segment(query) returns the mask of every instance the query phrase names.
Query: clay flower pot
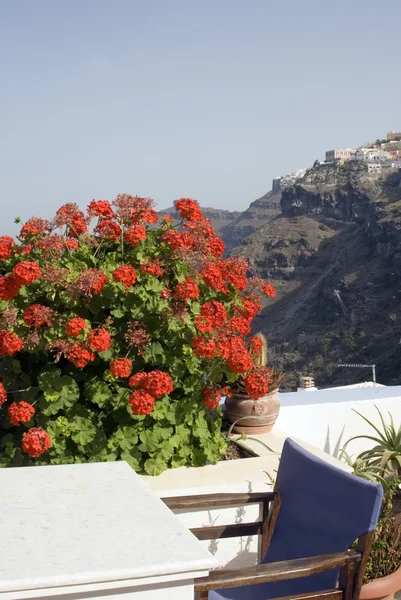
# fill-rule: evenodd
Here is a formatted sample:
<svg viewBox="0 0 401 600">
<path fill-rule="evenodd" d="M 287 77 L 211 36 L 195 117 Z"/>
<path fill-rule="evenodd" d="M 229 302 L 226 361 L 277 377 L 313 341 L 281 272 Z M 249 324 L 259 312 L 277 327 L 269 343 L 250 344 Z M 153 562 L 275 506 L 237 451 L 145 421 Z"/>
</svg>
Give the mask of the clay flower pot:
<svg viewBox="0 0 401 600">
<path fill-rule="evenodd" d="M 364 585 L 363 585 L 360 596 L 360 600 L 393 600 L 395 593 L 401 590 L 401 565 L 395 572 L 388 576 L 376 579 Z"/>
<path fill-rule="evenodd" d="M 279 413 L 280 405 L 277 388 L 263 397 L 256 400 L 245 394 L 234 394 L 230 397 L 226 398 L 225 403 L 227 416 L 230 422 L 234 423 L 240 419 L 242 419 L 234 426 L 233 431 L 237 433 L 252 434 L 257 434 L 269 432 L 273 427 L 277 419 Z"/>
</svg>

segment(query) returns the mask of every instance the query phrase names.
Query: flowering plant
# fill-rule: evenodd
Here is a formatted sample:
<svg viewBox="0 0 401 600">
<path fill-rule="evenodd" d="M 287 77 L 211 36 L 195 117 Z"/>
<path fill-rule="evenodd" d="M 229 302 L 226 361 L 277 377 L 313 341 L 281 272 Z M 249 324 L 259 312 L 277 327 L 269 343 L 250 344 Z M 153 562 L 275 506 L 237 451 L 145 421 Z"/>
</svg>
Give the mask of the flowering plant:
<svg viewBox="0 0 401 600">
<path fill-rule="evenodd" d="M 159 218 L 150 199 L 121 194 L 113 202 L 92 200 L 85 214 L 73 203 L 62 206 L 51 221 L 34 217 L 24 224 L 16 240 L 8 236 L 0 236 L 0 466 L 126 460 L 135 470 L 154 475 L 169 467 L 215 463 L 226 450 L 221 432 L 219 400 L 242 375 L 256 390 L 258 343 L 246 340 L 252 320 L 262 306 L 262 295 L 274 296 L 274 287 L 258 278 L 246 278 L 247 263 L 241 258 L 222 258 L 224 246 L 194 200 L 182 199 L 174 204 L 182 220 L 176 229 L 170 217 Z"/>
</svg>

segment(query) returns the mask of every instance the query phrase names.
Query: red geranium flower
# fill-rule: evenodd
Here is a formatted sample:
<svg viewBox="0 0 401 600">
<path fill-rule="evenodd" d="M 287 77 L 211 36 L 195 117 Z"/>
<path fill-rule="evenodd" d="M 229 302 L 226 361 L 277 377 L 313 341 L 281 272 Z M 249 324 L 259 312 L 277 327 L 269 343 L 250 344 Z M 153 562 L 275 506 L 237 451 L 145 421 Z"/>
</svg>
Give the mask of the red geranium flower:
<svg viewBox="0 0 401 600">
<path fill-rule="evenodd" d="M 201 273 L 204 280 L 211 289 L 225 293 L 229 292 L 228 291 L 227 287 L 223 279 L 222 273 L 219 267 L 215 264 L 211 264 L 204 269 Z"/>
<path fill-rule="evenodd" d="M 191 340 L 191 345 L 195 350 L 195 355 L 205 358 L 213 358 L 216 354 L 216 343 L 211 339 L 206 339 L 200 336 L 196 336 Z"/>
<path fill-rule="evenodd" d="M 199 298 L 199 289 L 197 284 L 192 278 L 188 277 L 188 278 L 182 281 L 177 284 L 175 293 L 177 297 L 183 300 L 187 300 L 192 298 L 195 299 Z"/>
<path fill-rule="evenodd" d="M 30 285 L 41 277 L 41 270 L 39 266 L 36 262 L 32 261 L 24 261 L 19 263 L 13 268 L 13 272 L 16 280 L 21 286 L 26 285 Z"/>
<path fill-rule="evenodd" d="M 52 314 L 52 310 L 48 307 L 39 304 L 35 304 L 26 308 L 23 314 L 23 318 L 26 324 L 31 327 L 39 328 L 45 325 L 50 327 L 52 324 L 51 318 Z"/>
<path fill-rule="evenodd" d="M 126 230 L 124 238 L 126 242 L 130 245 L 135 247 L 139 244 L 141 240 L 146 240 L 146 230 L 144 226 L 140 225 L 133 225 Z"/>
<path fill-rule="evenodd" d="M 141 272 L 149 274 L 156 276 L 162 276 L 164 272 L 162 268 L 159 260 L 154 260 L 156 261 L 149 262 L 142 264 L 140 268 Z"/>
<path fill-rule="evenodd" d="M 234 329 L 233 330 L 240 334 L 244 336 L 248 335 L 250 331 L 250 321 L 242 317 L 233 317 L 230 322 L 230 326 Z"/>
<path fill-rule="evenodd" d="M 18 426 L 24 422 L 29 422 L 35 413 L 34 407 L 30 404 L 24 401 L 14 402 L 9 406 L 8 411 L 8 415 L 11 422 L 14 426 Z"/>
<path fill-rule="evenodd" d="M 0 407 L 6 402 L 7 398 L 7 392 L 2 383 L 0 381 Z"/>
<path fill-rule="evenodd" d="M 174 229 L 170 229 L 164 233 L 161 239 L 164 241 L 175 251 L 181 250 L 190 251 L 194 248 L 195 244 L 195 240 L 194 236 L 190 233 L 177 231 Z"/>
<path fill-rule="evenodd" d="M 225 246 L 224 241 L 217 237 L 215 237 L 208 241 L 208 247 L 210 252 L 214 257 L 218 258 L 222 256 L 224 252 L 225 248 Z"/>
<path fill-rule="evenodd" d="M 276 293 L 276 291 L 274 287 L 271 283 L 267 282 L 266 283 L 262 285 L 261 290 L 265 295 L 271 297 L 275 297 Z"/>
<path fill-rule="evenodd" d="M 157 370 L 155 370 L 146 374 L 146 378 L 143 378 L 140 384 L 141 389 L 143 389 L 151 395 L 156 398 L 160 398 L 165 395 L 173 391 L 174 387 L 171 377 L 168 373 Z"/>
<path fill-rule="evenodd" d="M 248 395 L 255 400 L 264 396 L 265 396 L 268 390 L 269 386 L 267 377 L 262 374 L 257 372 L 253 372 L 248 375 L 245 379 L 245 388 Z"/>
<path fill-rule="evenodd" d="M 110 370 L 113 376 L 124 378 L 128 378 L 132 370 L 132 361 L 126 358 L 118 358 L 113 360 L 110 364 Z"/>
<path fill-rule="evenodd" d="M 141 215 L 141 220 L 146 223 L 152 224 L 156 224 L 158 221 L 158 216 L 155 210 L 149 208 L 145 210 L 144 210 Z"/>
<path fill-rule="evenodd" d="M 136 280 L 136 272 L 134 268 L 130 265 L 123 265 L 115 269 L 113 273 L 113 277 L 114 281 L 121 282 L 125 288 L 128 288 L 135 284 Z"/>
<path fill-rule="evenodd" d="M 81 344 L 75 343 L 70 349 L 67 354 L 68 360 L 78 368 L 82 369 L 86 367 L 88 363 L 95 359 L 95 354 L 90 350 Z"/>
<path fill-rule="evenodd" d="M 24 433 L 22 437 L 22 450 L 30 456 L 33 457 L 39 457 L 48 450 L 51 446 L 51 439 L 49 435 L 46 431 L 41 428 L 32 427 L 29 431 Z"/>
<path fill-rule="evenodd" d="M 28 236 L 33 235 L 43 234 L 47 231 L 51 231 L 51 223 L 47 220 L 35 217 L 33 217 L 24 225 L 22 227 L 20 231 L 19 237 L 23 239 Z"/>
<path fill-rule="evenodd" d="M 21 284 L 16 280 L 15 276 L 11 274 L 8 274 L 0 278 L 0 299 L 4 300 L 9 301 L 18 295 L 21 288 Z"/>
<path fill-rule="evenodd" d="M 91 216 L 99 216 L 107 218 L 114 218 L 114 213 L 109 201 L 105 200 L 101 200 L 97 201 L 93 199 L 88 206 L 87 212 Z"/>
<path fill-rule="evenodd" d="M 263 343 L 259 336 L 254 336 L 249 339 L 249 347 L 252 354 L 259 355 L 261 354 L 263 347 Z"/>
<path fill-rule="evenodd" d="M 215 408 L 218 406 L 223 395 L 228 393 L 228 388 L 224 387 L 214 386 L 210 388 L 204 388 L 202 392 L 203 397 L 202 400 L 203 402 L 210 410 Z"/>
<path fill-rule="evenodd" d="M 71 319 L 70 319 L 66 325 L 65 330 L 68 335 L 75 338 L 78 337 L 82 330 L 86 329 L 87 327 L 85 320 L 79 317 L 75 317 Z"/>
<path fill-rule="evenodd" d="M 175 208 L 180 216 L 180 217 L 189 221 L 195 222 L 200 220 L 203 216 L 202 212 L 197 202 L 190 198 L 181 198 L 175 202 Z"/>
<path fill-rule="evenodd" d="M 203 304 L 201 308 L 201 316 L 209 319 L 213 326 L 217 328 L 221 326 L 227 319 L 227 315 L 226 310 L 224 306 L 220 301 L 213 300 Z"/>
<path fill-rule="evenodd" d="M 66 245 L 68 249 L 73 250 L 77 250 L 79 247 L 79 245 L 77 241 L 76 240 L 68 239 L 66 241 Z"/>
<path fill-rule="evenodd" d="M 6 260 L 11 256 L 13 251 L 14 241 L 12 237 L 8 236 L 0 236 L 0 260 Z"/>
<path fill-rule="evenodd" d="M 0 331 L 0 355 L 7 355 L 12 356 L 13 354 L 23 349 L 24 343 L 22 339 L 12 332 Z"/>
<path fill-rule="evenodd" d="M 146 415 L 151 413 L 154 407 L 155 399 L 148 393 L 141 389 L 139 390 L 135 390 L 131 395 L 129 399 L 129 403 L 131 410 L 134 415 Z"/>
<path fill-rule="evenodd" d="M 128 385 L 131 387 L 139 387 L 144 380 L 146 379 L 147 375 L 146 373 L 142 372 L 138 372 L 129 378 Z"/>
<path fill-rule="evenodd" d="M 118 241 L 121 235 L 122 231 L 119 225 L 114 221 L 110 219 L 101 219 L 93 231 L 97 234 L 102 238 L 109 238 Z"/>
<path fill-rule="evenodd" d="M 110 346 L 111 346 L 112 342 L 111 336 L 105 328 L 98 328 L 91 331 L 88 336 L 88 343 L 91 348 L 97 352 L 101 352 L 109 350 Z"/>
</svg>

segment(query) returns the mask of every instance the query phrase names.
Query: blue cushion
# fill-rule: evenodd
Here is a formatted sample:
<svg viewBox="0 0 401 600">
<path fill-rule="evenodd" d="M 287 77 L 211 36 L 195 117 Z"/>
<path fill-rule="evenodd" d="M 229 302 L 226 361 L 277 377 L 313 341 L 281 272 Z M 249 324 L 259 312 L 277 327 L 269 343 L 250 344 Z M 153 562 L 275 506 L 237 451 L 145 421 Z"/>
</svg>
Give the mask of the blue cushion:
<svg viewBox="0 0 401 600">
<path fill-rule="evenodd" d="M 307 451 L 290 439 L 286 439 L 284 446 L 278 472 L 278 483 L 281 500 L 280 511 L 268 551 L 262 562 L 267 563 L 346 551 L 358 537 L 375 529 L 380 512 L 383 492 L 381 486 L 355 476 L 319 458 Z M 307 577 L 284 581 L 209 592 L 209 600 L 232 599 L 230 600 L 264 600 L 281 596 L 297 594 L 334 588 L 338 578 L 339 570 L 335 569 Z"/>
</svg>

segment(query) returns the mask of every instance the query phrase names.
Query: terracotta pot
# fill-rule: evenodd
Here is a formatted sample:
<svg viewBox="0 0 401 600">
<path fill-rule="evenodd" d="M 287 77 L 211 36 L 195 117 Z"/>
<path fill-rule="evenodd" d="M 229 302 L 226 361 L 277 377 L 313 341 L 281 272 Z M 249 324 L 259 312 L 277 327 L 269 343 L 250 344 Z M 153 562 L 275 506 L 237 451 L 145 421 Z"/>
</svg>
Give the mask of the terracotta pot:
<svg viewBox="0 0 401 600">
<path fill-rule="evenodd" d="M 360 596 L 360 600 L 393 600 L 395 593 L 401 590 L 401 565 L 395 572 L 388 576 L 376 579 L 364 585 L 363 585 Z"/>
<path fill-rule="evenodd" d="M 245 394 L 234 394 L 230 397 L 227 397 L 225 403 L 227 416 L 230 422 L 233 423 L 244 417 L 248 417 L 240 421 L 234 426 L 233 431 L 237 433 L 254 434 L 269 432 L 273 427 L 277 419 L 279 413 L 280 405 L 277 388 L 260 399 L 256 400 Z M 258 418 L 250 418 L 254 416 Z"/>
</svg>

